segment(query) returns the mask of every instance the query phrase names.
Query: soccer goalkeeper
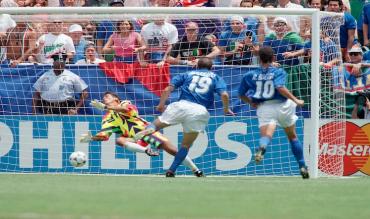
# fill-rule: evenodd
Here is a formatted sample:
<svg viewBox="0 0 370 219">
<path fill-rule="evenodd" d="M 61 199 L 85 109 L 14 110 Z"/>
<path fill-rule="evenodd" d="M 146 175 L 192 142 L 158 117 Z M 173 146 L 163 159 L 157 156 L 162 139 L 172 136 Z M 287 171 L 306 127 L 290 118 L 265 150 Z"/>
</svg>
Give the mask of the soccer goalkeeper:
<svg viewBox="0 0 370 219">
<path fill-rule="evenodd" d="M 82 135 L 80 142 L 100 141 L 104 141 L 108 140 L 112 133 L 122 134 L 117 138 L 116 143 L 121 146 L 133 152 L 147 153 L 150 156 L 157 156 L 159 155 L 158 151 L 153 151 L 148 143 L 158 149 L 161 148 L 175 157 L 177 150 L 161 133 L 157 132 L 147 135 L 136 141 L 133 138 L 137 132 L 144 130 L 149 123 L 140 117 L 138 113 L 137 107 L 127 100 L 121 101 L 118 95 L 112 92 L 105 92 L 103 98 L 103 104 L 97 100 L 93 100 L 90 104 L 94 107 L 100 110 L 106 110 L 107 112 L 103 117 L 102 124 L 102 128 L 96 135 L 92 136 L 90 133 Z M 203 177 L 203 172 L 199 170 L 189 157 L 187 156 L 183 162 L 183 164 L 191 169 L 196 177 Z"/>
</svg>

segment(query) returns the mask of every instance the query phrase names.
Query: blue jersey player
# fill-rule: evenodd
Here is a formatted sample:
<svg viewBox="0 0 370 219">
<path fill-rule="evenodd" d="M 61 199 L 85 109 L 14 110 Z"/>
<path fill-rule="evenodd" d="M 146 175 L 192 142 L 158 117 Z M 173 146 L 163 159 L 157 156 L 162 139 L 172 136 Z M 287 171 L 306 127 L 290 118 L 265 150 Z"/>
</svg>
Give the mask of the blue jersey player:
<svg viewBox="0 0 370 219">
<path fill-rule="evenodd" d="M 303 147 L 297 137 L 295 125 L 297 119 L 296 112 L 296 106 L 303 106 L 304 101 L 296 98 L 285 86 L 286 73 L 283 69 L 274 67 L 270 64 L 273 62 L 274 52 L 271 47 L 264 47 L 259 50 L 260 67 L 247 73 L 243 78 L 239 90 L 239 96 L 242 101 L 249 104 L 253 107 L 257 108 L 257 115 L 259 124 L 260 132 L 259 147 L 255 156 L 256 163 L 261 162 L 268 146 L 276 129 L 276 125 L 280 125 L 284 130 L 290 142 L 292 151 L 299 165 L 301 175 L 304 179 L 309 178 L 307 167 L 304 160 Z"/>
<path fill-rule="evenodd" d="M 163 113 L 145 130 L 135 135 L 139 138 L 143 136 L 165 127 L 181 123 L 183 127 L 183 138 L 181 147 L 176 155 L 174 160 L 168 171 L 166 173 L 166 177 L 174 177 L 177 168 L 187 155 L 189 149 L 197 137 L 199 133 L 204 131 L 210 117 L 207 109 L 213 106 L 215 93 L 219 94 L 221 97 L 225 114 L 233 114 L 229 107 L 229 96 L 226 90 L 226 85 L 223 79 L 211 71 L 212 65 L 213 65 L 212 60 L 206 57 L 203 57 L 198 60 L 197 66 L 197 70 L 192 71 L 176 76 L 172 79 L 170 84 L 164 91 L 161 96 L 159 105 L 157 106 L 157 110 Z M 165 107 L 165 104 L 170 94 L 177 88 L 181 89 L 181 93 L 178 101 L 172 103 Z"/>
</svg>

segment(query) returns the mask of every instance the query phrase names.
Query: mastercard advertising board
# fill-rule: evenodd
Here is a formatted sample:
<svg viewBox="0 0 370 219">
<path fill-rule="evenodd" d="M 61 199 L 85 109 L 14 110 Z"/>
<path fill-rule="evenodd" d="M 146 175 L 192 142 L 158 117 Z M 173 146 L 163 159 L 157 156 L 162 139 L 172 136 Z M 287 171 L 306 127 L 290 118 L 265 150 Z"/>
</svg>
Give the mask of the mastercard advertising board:
<svg viewBox="0 0 370 219">
<path fill-rule="evenodd" d="M 339 170 L 335 168 L 340 168 L 343 172 L 343 176 L 362 175 L 366 175 L 370 176 L 370 120 L 349 120 L 344 123 L 329 122 L 321 126 L 319 140 L 320 144 L 319 157 L 319 170 L 324 173 L 331 175 Z M 345 131 L 345 135 L 339 132 L 341 130 Z M 345 130 L 343 127 L 345 124 Z"/>
</svg>

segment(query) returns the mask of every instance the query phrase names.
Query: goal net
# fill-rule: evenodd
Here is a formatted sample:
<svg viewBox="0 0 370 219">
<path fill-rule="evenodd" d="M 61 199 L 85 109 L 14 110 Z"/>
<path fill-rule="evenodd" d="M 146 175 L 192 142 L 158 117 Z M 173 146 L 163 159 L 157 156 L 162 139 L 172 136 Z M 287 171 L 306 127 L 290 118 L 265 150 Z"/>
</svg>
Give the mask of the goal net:
<svg viewBox="0 0 370 219">
<path fill-rule="evenodd" d="M 321 14 L 313 10 L 294 11 L 283 9 L 247 9 L 215 8 L 211 9 L 155 8 L 63 8 L 63 16 L 60 8 L 30 9 L 0 9 L 2 13 L 0 29 L 1 39 L 0 100 L 0 172 L 131 174 L 163 174 L 174 158 L 163 150 L 158 157 L 149 157 L 144 153 L 132 152 L 117 145 L 115 141 L 122 134 L 114 134 L 106 141 L 85 143 L 79 142 L 80 136 L 90 131 L 94 135 L 102 129 L 102 118 L 105 113 L 90 106 L 90 102 L 95 99 L 102 101 L 104 92 L 109 91 L 114 92 L 123 100 L 130 100 L 138 109 L 140 115 L 148 121 L 153 121 L 159 114 L 155 107 L 163 90 L 174 76 L 193 70 L 196 59 L 202 56 L 212 56 L 214 63 L 213 71 L 225 80 L 230 97 L 231 108 L 237 115 L 233 117 L 223 115 L 222 102 L 218 96 L 210 112 L 211 117 L 205 133 L 201 134 L 189 151 L 189 156 L 206 175 L 237 176 L 299 176 L 299 169 L 283 129 L 277 128 L 271 143 L 267 148 L 264 160 L 259 164 L 254 163 L 254 153 L 258 147 L 259 131 L 256 110 L 241 102 L 238 96 L 238 89 L 242 78 L 245 73 L 258 67 L 256 52 L 261 45 L 269 45 L 274 49 L 276 61 L 287 73 L 287 88 L 296 96 L 306 102 L 303 108 L 297 108 L 298 121 L 296 125 L 298 137 L 304 144 L 305 158 L 312 176 L 324 175 L 341 175 L 343 171 L 343 155 L 328 153 L 333 145 L 343 145 L 345 137 L 343 79 L 339 41 L 339 27 L 342 21 L 341 15 Z M 65 69 L 71 72 L 63 79 L 55 75 L 53 55 L 63 52 L 68 56 Z M 163 133 L 173 145 L 180 146 L 182 138 L 181 124 L 163 129 Z M 83 151 L 88 157 L 86 165 L 76 168 L 69 163 L 69 155 L 75 151 Z M 177 172 L 178 175 L 192 175 L 191 169 L 181 165 Z M 169 98 L 169 102 L 175 102 L 180 94 L 177 89 Z"/>
</svg>

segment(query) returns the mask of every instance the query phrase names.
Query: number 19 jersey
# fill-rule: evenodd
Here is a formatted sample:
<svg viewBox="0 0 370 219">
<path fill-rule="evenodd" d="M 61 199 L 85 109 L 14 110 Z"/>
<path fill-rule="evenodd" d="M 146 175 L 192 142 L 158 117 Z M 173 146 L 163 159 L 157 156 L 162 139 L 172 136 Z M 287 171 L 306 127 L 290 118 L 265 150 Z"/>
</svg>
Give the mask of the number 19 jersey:
<svg viewBox="0 0 370 219">
<path fill-rule="evenodd" d="M 281 95 L 275 88 L 284 87 L 286 82 L 286 73 L 283 69 L 270 66 L 271 67 L 265 68 L 260 67 L 254 70 L 248 72 L 243 78 L 239 88 L 239 92 L 238 92 L 240 96 L 246 96 L 252 99 L 253 103 L 260 103 L 269 100 L 278 100 L 285 101 L 287 98 Z"/>
<path fill-rule="evenodd" d="M 214 93 L 218 93 L 220 96 L 226 89 L 226 83 L 222 78 L 211 71 L 204 69 L 200 69 L 202 70 L 191 71 L 184 74 L 178 75 L 174 77 L 171 81 L 171 85 L 172 85 L 176 88 L 180 88 L 181 92 L 179 100 L 185 100 L 196 103 L 202 105 L 207 108 L 207 109 L 211 107 L 214 101 Z"/>
</svg>

